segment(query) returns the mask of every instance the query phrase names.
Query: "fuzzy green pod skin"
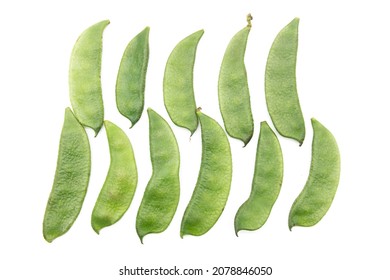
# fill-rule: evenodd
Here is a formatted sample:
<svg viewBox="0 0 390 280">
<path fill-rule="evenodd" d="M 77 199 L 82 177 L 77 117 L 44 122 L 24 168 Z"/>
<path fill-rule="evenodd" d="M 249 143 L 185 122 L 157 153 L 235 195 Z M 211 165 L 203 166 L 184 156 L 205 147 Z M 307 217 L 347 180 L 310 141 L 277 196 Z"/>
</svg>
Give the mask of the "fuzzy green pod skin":
<svg viewBox="0 0 390 280">
<path fill-rule="evenodd" d="M 229 195 L 232 176 L 232 157 L 229 142 L 225 133 L 221 126 L 213 119 L 202 113 L 198 109 L 197 113 L 200 121 L 202 134 L 202 154 L 201 165 L 196 185 L 189 203 L 182 218 L 180 237 L 187 235 L 199 236 L 204 234 L 210 230 L 218 220 L 224 209 Z"/>
<path fill-rule="evenodd" d="M 268 57 L 265 74 L 265 94 L 268 111 L 275 127 L 279 134 L 285 137 L 295 139 L 302 145 L 305 137 L 305 126 L 297 91 L 296 80 L 296 65 L 298 45 L 298 32 L 299 18 L 294 18 L 287 26 L 282 29 L 276 37 L 271 47 Z"/>
<path fill-rule="evenodd" d="M 248 25 L 237 33 L 230 41 L 225 52 L 221 66 L 219 75 L 218 88 L 219 106 L 223 119 L 225 128 L 228 134 L 232 137 L 240 140 L 244 142 L 244 146 L 246 146 L 253 136 L 254 126 L 251 108 L 250 96 L 244 59 L 248 36 L 251 28 L 250 23 Z"/>
<path fill-rule="evenodd" d="M 102 37 L 105 27 L 110 23 L 107 19 L 88 28 L 80 35 L 73 48 L 70 61 L 69 74 L 69 79 L 70 99 L 73 110 L 76 117 L 82 125 L 93 129 L 96 136 L 103 125 L 104 115 L 104 111 L 102 95 L 101 80 Z"/>
<path fill-rule="evenodd" d="M 164 103 L 167 111 L 173 123 L 178 126 L 188 129 L 193 134 L 198 126 L 198 119 L 196 113 L 196 106 L 193 85 L 193 72 L 196 55 L 197 46 L 204 32 L 202 29 L 185 38 L 177 44 L 170 55 L 166 64 L 163 83 L 163 87 Z"/>
<path fill-rule="evenodd" d="M 240 230 L 248 230 L 253 231 L 258 229 L 264 225 L 268 218 L 275 202 L 278 197 L 281 187 L 283 179 L 283 157 L 281 148 L 277 137 L 265 120 L 261 125 L 256 155 L 255 170 L 252 185 L 251 193 L 247 201 L 244 202 L 239 209 L 235 217 L 235 230 L 237 237 Z"/>
<path fill-rule="evenodd" d="M 120 113 L 131 121 L 131 127 L 133 127 L 139 120 L 143 112 L 144 104 L 145 82 L 149 56 L 149 32 L 150 28 L 148 26 L 130 41 L 125 50 L 122 58 L 118 72 L 116 84 L 116 101 L 117 107 Z"/>
<path fill-rule="evenodd" d="M 100 230 L 117 222 L 125 214 L 131 203 L 136 189 L 138 177 L 137 168 L 132 146 L 126 134 L 117 126 L 111 122 L 105 120 L 104 125 L 106 130 L 110 153 L 110 166 L 103 186 L 93 209 L 91 220 L 91 225 L 95 232 L 99 234 Z"/>
<path fill-rule="evenodd" d="M 151 233 L 161 233 L 168 227 L 176 211 L 178 205 L 180 194 L 180 184 L 179 177 L 180 157 L 178 145 L 176 139 L 172 130 L 168 123 L 158 114 L 148 107 L 149 125 L 150 155 L 152 164 L 153 172 L 151 177 L 145 190 L 141 204 L 139 208 L 136 220 L 136 230 L 142 244 L 144 236 Z"/>
<path fill-rule="evenodd" d="M 332 133 L 319 122 L 313 118 L 311 119 L 313 130 L 312 155 L 309 177 L 302 191 L 292 205 L 289 216 L 289 229 L 295 226 L 309 227 L 318 223 L 327 212 L 331 205 L 338 187 L 340 175 L 340 155 L 337 143 Z"/>
<path fill-rule="evenodd" d="M 47 205 L 43 223 L 43 235 L 46 241 L 50 242 L 66 233 L 72 226 L 79 214 L 87 191 L 90 176 L 91 160 L 90 147 L 88 137 L 84 129 L 73 114 L 70 108 L 66 108 L 64 122 L 60 139 L 56 171 L 54 181 Z"/>
</svg>

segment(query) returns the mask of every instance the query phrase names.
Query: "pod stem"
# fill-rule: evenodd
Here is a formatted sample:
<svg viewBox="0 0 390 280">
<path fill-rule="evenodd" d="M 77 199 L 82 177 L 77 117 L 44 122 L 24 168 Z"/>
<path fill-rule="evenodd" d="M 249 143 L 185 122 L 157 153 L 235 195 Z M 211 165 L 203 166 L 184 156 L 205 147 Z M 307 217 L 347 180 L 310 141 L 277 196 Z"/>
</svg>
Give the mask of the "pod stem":
<svg viewBox="0 0 390 280">
<path fill-rule="evenodd" d="M 253 19 L 252 15 L 249 13 L 247 16 L 247 24 L 248 22 L 247 27 L 250 28 L 252 27 L 252 23 L 251 22 Z"/>
</svg>

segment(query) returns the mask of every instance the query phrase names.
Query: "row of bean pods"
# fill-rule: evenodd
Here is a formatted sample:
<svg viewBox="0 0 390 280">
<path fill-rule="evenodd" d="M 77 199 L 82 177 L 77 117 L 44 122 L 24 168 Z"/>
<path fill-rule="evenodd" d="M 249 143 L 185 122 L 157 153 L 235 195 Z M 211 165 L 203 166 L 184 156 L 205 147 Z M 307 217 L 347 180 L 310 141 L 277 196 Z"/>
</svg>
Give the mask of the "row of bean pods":
<svg viewBox="0 0 390 280">
<path fill-rule="evenodd" d="M 138 178 L 137 167 L 131 143 L 124 131 L 112 122 L 105 120 L 100 76 L 103 32 L 109 21 L 105 20 L 90 27 L 81 34 L 74 46 L 71 56 L 69 75 L 70 99 L 72 107 L 65 110 L 65 118 L 61 135 L 56 172 L 52 189 L 48 201 L 43 223 L 43 237 L 49 242 L 64 234 L 70 229 L 80 212 L 88 187 L 91 165 L 90 145 L 84 127 L 92 128 L 97 135 L 104 124 L 110 151 L 110 166 L 103 186 L 92 211 L 91 224 L 95 232 L 116 223 L 125 213 L 130 205 L 136 190 Z M 218 84 L 218 97 L 225 130 L 216 121 L 197 108 L 193 86 L 193 72 L 197 46 L 204 32 L 200 30 L 188 36 L 178 43 L 171 53 L 166 64 L 163 83 L 164 104 L 173 123 L 194 133 L 200 123 L 202 139 L 202 158 L 197 182 L 182 219 L 180 235 L 202 235 L 209 231 L 220 217 L 228 199 L 232 176 L 232 159 L 229 141 L 226 134 L 243 142 L 245 147 L 252 138 L 254 128 L 246 70 L 244 60 L 247 41 L 251 28 L 252 16 L 247 15 L 247 25 L 232 38 L 227 47 L 221 65 Z M 177 140 L 168 122 L 152 109 L 148 107 L 150 155 L 153 171 L 144 193 L 136 219 L 136 230 L 141 242 L 146 234 L 162 232 L 168 227 L 176 211 L 180 195 L 180 182 L 179 178 L 180 156 Z M 269 52 L 265 75 L 265 93 L 268 111 L 274 126 L 280 135 L 297 140 L 301 146 L 305 137 L 305 125 L 297 93 L 295 72 L 298 43 L 298 29 L 299 19 L 295 18 L 278 33 Z M 336 141 L 330 131 L 312 117 L 313 132 L 312 157 L 309 177 L 305 186 L 291 207 L 289 218 L 289 228 L 296 226 L 311 226 L 319 222 L 329 209 L 337 189 L 340 173 L 340 156 Z M 251 194 L 237 211 L 234 224 L 236 234 L 241 230 L 255 230 L 264 225 L 279 194 L 283 179 L 283 157 L 278 138 L 266 121 L 262 121 L 260 129 Z M 132 127 L 138 122 L 144 110 L 144 94 L 149 55 L 149 28 L 147 27 L 130 41 L 124 52 L 118 72 L 116 86 L 116 101 L 119 112 L 131 121 Z"/>
</svg>

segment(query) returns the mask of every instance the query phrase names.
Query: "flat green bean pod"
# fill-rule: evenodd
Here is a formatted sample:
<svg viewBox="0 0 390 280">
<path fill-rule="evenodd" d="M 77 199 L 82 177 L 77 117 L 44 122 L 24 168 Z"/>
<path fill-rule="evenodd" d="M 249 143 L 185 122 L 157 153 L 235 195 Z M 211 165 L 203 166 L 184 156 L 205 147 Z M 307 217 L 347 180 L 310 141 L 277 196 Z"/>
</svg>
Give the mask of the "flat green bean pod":
<svg viewBox="0 0 390 280">
<path fill-rule="evenodd" d="M 66 233 L 72 226 L 79 214 L 87 191 L 90 176 L 91 160 L 89 140 L 84 129 L 73 114 L 70 108 L 66 108 L 64 122 L 61 134 L 59 148 L 56 171 L 53 186 L 47 204 L 43 224 L 43 235 L 46 241 L 51 242 L 58 237 Z"/>
<path fill-rule="evenodd" d="M 189 235 L 199 236 L 204 234 L 210 230 L 219 218 L 223 211 L 229 195 L 232 176 L 232 157 L 229 142 L 225 133 L 221 126 L 213 119 L 197 110 L 197 113 L 200 121 L 202 134 L 202 156 L 200 169 L 196 185 L 189 203 L 182 218 L 181 229 L 180 236 Z"/>
<path fill-rule="evenodd" d="M 239 209 L 235 217 L 235 231 L 237 235 L 240 230 L 256 230 L 263 226 L 267 220 L 280 191 L 283 179 L 283 157 L 281 148 L 278 140 L 275 134 L 265 121 L 261 123 L 260 134 L 258 142 L 255 167 L 254 175 L 252 185 L 252 189 L 248 200 L 244 202 Z"/>
<path fill-rule="evenodd" d="M 116 84 L 116 101 L 117 107 L 120 113 L 131 121 L 131 127 L 133 127 L 139 120 L 142 114 L 144 106 L 144 98 L 146 74 L 147 70 L 149 55 L 149 32 L 150 28 L 148 26 L 130 41 L 125 50 L 122 58 L 118 72 Z"/>
<path fill-rule="evenodd" d="M 271 47 L 268 57 L 265 74 L 265 93 L 267 106 L 269 114 L 276 129 L 282 136 L 297 140 L 301 146 L 305 137 L 305 125 L 299 101 L 296 84 L 296 64 L 298 44 L 298 32 L 299 18 L 294 18 L 287 26 L 282 29 L 276 37 Z"/>
<path fill-rule="evenodd" d="M 201 38 L 204 32 L 202 29 L 185 38 L 177 44 L 170 55 L 166 64 L 163 83 L 164 103 L 167 111 L 173 123 L 174 123 L 178 126 L 186 128 L 193 134 L 197 128 L 198 124 L 198 119 L 196 115 L 196 106 L 193 85 L 193 72 L 198 42 Z"/>
<path fill-rule="evenodd" d="M 136 163 L 131 143 L 123 130 L 111 122 L 105 120 L 104 125 L 106 130 L 110 153 L 110 166 L 103 186 L 93 209 L 91 220 L 91 225 L 95 232 L 99 234 L 100 230 L 117 222 L 122 217 L 129 207 L 133 198 L 136 189 L 138 177 Z"/>
<path fill-rule="evenodd" d="M 248 25 L 237 33 L 234 36 L 229 43 L 225 52 L 221 66 L 219 75 L 218 88 L 219 106 L 223 118 L 226 131 L 231 137 L 242 140 L 246 146 L 253 136 L 254 127 L 250 101 L 250 97 L 247 78 L 247 74 L 245 66 L 244 59 L 248 36 L 251 29 L 251 16 L 248 14 Z"/>
<path fill-rule="evenodd" d="M 299 226 L 308 227 L 317 224 L 327 212 L 331 205 L 338 187 L 340 174 L 340 156 L 338 146 L 334 137 L 331 132 L 313 117 L 311 120 L 313 128 L 312 157 L 311 161 L 310 172 L 308 179 L 302 191 L 292 205 L 289 216 L 289 229 L 295 226 Z"/>
<path fill-rule="evenodd" d="M 70 100 L 75 115 L 81 124 L 94 130 L 97 135 L 103 125 L 104 115 L 104 110 L 102 97 L 101 78 L 102 37 L 105 27 L 109 24 L 109 20 L 104 20 L 88 28 L 80 35 L 73 48 L 70 61 L 69 75 Z"/>
<path fill-rule="evenodd" d="M 137 233 L 142 243 L 145 235 L 152 233 L 159 233 L 164 231 L 169 225 L 176 211 L 179 200 L 180 192 L 179 170 L 180 162 L 180 157 L 178 145 L 176 139 L 172 130 L 168 123 L 158 114 L 148 107 L 149 125 L 150 155 L 152 164 L 153 172 L 144 193 L 142 201 L 137 214 L 136 225 Z"/>
</svg>

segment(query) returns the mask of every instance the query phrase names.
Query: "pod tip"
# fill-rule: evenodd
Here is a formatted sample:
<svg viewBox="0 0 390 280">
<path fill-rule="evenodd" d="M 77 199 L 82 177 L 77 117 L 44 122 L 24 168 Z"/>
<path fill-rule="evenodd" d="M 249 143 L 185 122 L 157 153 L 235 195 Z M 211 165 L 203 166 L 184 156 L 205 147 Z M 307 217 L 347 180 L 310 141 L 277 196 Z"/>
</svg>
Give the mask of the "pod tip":
<svg viewBox="0 0 390 280">
<path fill-rule="evenodd" d="M 44 233 L 44 238 L 48 243 L 52 243 L 52 241 L 56 238 L 51 238 L 47 237 Z"/>
<path fill-rule="evenodd" d="M 100 230 L 102 229 L 98 228 L 95 228 L 97 227 L 92 226 L 94 231 L 95 231 L 95 233 L 99 235 L 100 234 Z"/>
<path fill-rule="evenodd" d="M 250 141 L 252 139 L 250 138 L 244 141 L 243 142 L 244 145 L 243 146 L 244 149 Z"/>
<path fill-rule="evenodd" d="M 94 137 L 96 138 L 101 129 L 103 125 L 103 122 L 102 125 L 96 128 L 91 128 L 93 129 L 95 133 Z"/>
</svg>

